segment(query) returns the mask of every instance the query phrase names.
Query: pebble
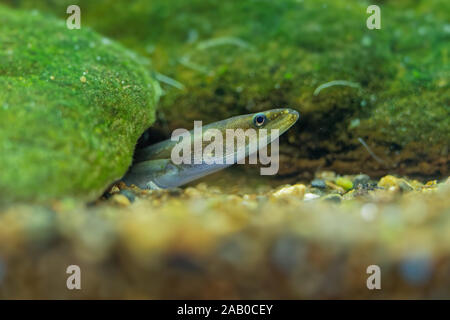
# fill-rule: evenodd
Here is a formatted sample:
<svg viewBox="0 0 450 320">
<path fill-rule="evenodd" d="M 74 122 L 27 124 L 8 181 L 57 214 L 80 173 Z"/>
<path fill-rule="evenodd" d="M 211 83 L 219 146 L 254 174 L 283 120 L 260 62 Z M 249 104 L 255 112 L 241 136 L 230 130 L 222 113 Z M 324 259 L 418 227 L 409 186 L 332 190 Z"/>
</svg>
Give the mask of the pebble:
<svg viewBox="0 0 450 320">
<path fill-rule="evenodd" d="M 412 191 L 413 187 L 405 180 L 391 175 L 388 175 L 382 178 L 381 178 L 379 182 L 378 181 L 378 186 L 386 189 L 390 191 L 399 191 L 397 190 L 406 191 Z"/>
<path fill-rule="evenodd" d="M 370 177 L 368 175 L 362 174 L 356 175 L 353 181 L 353 184 L 355 188 L 359 186 L 359 185 L 363 186 L 367 185 L 370 181 Z"/>
<path fill-rule="evenodd" d="M 326 188 L 326 184 L 324 180 L 320 179 L 315 179 L 311 182 L 311 186 L 315 188 L 325 189 Z"/>
<path fill-rule="evenodd" d="M 413 188 L 409 183 L 402 179 L 401 179 L 399 183 L 399 186 L 402 191 L 412 191 L 413 189 Z"/>
<path fill-rule="evenodd" d="M 121 194 L 115 194 L 111 197 L 111 201 L 112 201 L 116 204 L 122 206 L 128 206 L 132 203 L 130 201 L 125 195 Z"/>
<path fill-rule="evenodd" d="M 116 193 L 120 192 L 120 188 L 119 190 L 118 186 L 114 185 L 109 191 L 109 193 L 113 194 Z"/>
<path fill-rule="evenodd" d="M 322 198 L 322 200 L 336 203 L 340 203 L 342 201 L 342 197 L 340 195 L 336 194 L 330 194 Z"/>
<path fill-rule="evenodd" d="M 320 196 L 316 194 L 310 193 L 306 193 L 304 196 L 304 201 L 309 201 L 319 198 Z"/>
<path fill-rule="evenodd" d="M 280 198 L 288 196 L 294 196 L 303 199 L 304 195 L 305 195 L 306 189 L 305 185 L 301 184 L 294 184 L 296 185 L 284 187 L 273 193 L 273 197 Z"/>
<path fill-rule="evenodd" d="M 345 193 L 345 189 L 340 186 L 339 186 L 335 184 L 330 181 L 326 181 L 326 185 L 331 189 L 336 191 L 341 194 Z"/>
<path fill-rule="evenodd" d="M 348 179 L 343 177 L 339 177 L 335 182 L 338 186 L 342 187 L 345 191 L 351 190 L 353 188 L 353 184 L 352 181 Z"/>
<path fill-rule="evenodd" d="M 126 189 L 120 191 L 120 194 L 125 196 L 130 202 L 131 203 L 133 203 L 134 202 L 136 198 L 135 194 L 131 191 Z"/>
</svg>

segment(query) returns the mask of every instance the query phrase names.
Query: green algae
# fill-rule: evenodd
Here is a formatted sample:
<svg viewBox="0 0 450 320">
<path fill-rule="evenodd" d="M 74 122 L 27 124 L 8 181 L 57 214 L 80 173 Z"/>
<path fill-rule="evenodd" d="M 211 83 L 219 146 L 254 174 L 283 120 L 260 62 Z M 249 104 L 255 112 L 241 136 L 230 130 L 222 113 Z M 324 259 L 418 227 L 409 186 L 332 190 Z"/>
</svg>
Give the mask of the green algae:
<svg viewBox="0 0 450 320">
<path fill-rule="evenodd" d="M 86 28 L 79 30 L 68 30 L 64 21 L 34 12 L 15 11 L 0 5 L 0 17 L 2 24 L 0 35 L 0 122 L 0 202 L 17 201 L 42 201 L 69 196 L 90 199 L 99 195 L 106 187 L 124 174 L 130 164 L 135 144 L 141 133 L 153 123 L 155 107 L 158 97 L 158 84 L 150 77 L 142 58 Z"/>
<path fill-rule="evenodd" d="M 299 125 L 289 133 L 288 141 L 299 152 L 291 156 L 306 159 L 296 165 L 309 168 L 313 162 L 322 159 L 326 165 L 339 171 L 350 171 L 356 167 L 377 174 L 379 169 L 409 173 L 446 174 L 448 159 L 448 143 L 450 139 L 449 106 L 450 101 L 448 56 L 449 30 L 446 13 L 450 10 L 448 0 L 385 2 L 381 3 L 382 30 L 367 30 L 366 25 L 368 2 L 294 0 L 278 1 L 240 1 L 220 3 L 202 0 L 180 1 L 134 1 L 95 2 L 75 1 L 82 8 L 83 22 L 101 32 L 111 36 L 144 55 L 152 57 L 156 68 L 168 80 L 164 86 L 165 95 L 161 102 L 160 122 L 155 125 L 167 135 L 174 128 L 192 126 L 192 120 L 215 121 L 233 115 L 281 106 L 287 106 L 300 110 L 302 117 Z M 38 6 L 64 18 L 66 6 L 74 1 L 44 1 Z M 376 159 L 372 159 L 356 138 L 363 138 L 381 156 L 391 160 L 392 165 L 382 168 Z M 353 86 L 331 86 L 314 95 L 320 86 L 331 81 L 352 82 Z M 26 8 L 36 8 L 35 2 L 24 0 L 13 3 Z M 424 171 L 423 163 L 430 163 L 429 167 Z"/>
<path fill-rule="evenodd" d="M 62 18 L 67 18 L 65 10 L 69 4 L 79 4 L 82 12 L 82 26 L 92 26 L 96 30 L 119 41 L 144 56 L 151 57 L 164 89 L 155 129 L 167 137 L 174 128 L 192 127 L 192 120 L 215 121 L 234 115 L 277 107 L 288 106 L 299 110 L 302 116 L 299 124 L 282 139 L 282 147 L 291 146 L 285 154 L 290 154 L 292 167 L 301 172 L 317 166 L 350 173 L 356 168 L 377 176 L 393 171 L 403 174 L 448 175 L 448 143 L 450 139 L 448 46 L 449 30 L 447 19 L 450 4 L 443 0 L 419 1 L 384 1 L 381 5 L 382 30 L 367 30 L 366 25 L 368 2 L 293 0 L 280 1 L 252 0 L 218 3 L 210 0 L 128 1 L 54 1 L 2 0 L 10 5 L 51 12 Z M 313 95 L 321 86 L 332 81 L 348 82 L 353 86 L 330 86 Z M 357 139 L 361 137 L 384 162 L 379 163 Z"/>
<path fill-rule="evenodd" d="M 348 179 L 343 177 L 340 177 L 336 179 L 335 183 L 343 188 L 347 191 L 353 188 L 353 184 L 351 180 Z"/>
</svg>

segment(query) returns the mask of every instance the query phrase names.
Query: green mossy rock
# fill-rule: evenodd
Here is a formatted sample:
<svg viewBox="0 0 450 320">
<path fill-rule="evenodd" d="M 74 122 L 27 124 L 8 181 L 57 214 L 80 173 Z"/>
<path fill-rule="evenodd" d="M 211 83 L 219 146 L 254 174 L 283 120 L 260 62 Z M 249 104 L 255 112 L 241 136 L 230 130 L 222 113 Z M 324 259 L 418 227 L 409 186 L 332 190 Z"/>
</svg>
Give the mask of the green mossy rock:
<svg viewBox="0 0 450 320">
<path fill-rule="evenodd" d="M 144 130 L 153 123 L 155 107 L 158 97 L 158 84 L 150 76 L 143 59 L 120 46 L 86 28 L 79 30 L 69 30 L 64 20 L 60 20 L 34 12 L 16 11 L 0 5 L 0 202 L 21 201 L 43 202 L 64 197 L 74 197 L 88 200 L 100 195 L 107 186 L 125 173 L 131 161 L 135 143 Z"/>
</svg>

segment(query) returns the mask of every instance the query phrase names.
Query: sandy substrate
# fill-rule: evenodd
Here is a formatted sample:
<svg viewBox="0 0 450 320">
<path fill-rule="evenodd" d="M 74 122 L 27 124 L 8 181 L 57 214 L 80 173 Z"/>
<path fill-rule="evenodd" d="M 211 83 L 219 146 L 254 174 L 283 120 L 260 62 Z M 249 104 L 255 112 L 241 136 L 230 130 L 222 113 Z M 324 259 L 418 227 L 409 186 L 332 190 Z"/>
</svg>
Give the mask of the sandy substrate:
<svg viewBox="0 0 450 320">
<path fill-rule="evenodd" d="M 88 205 L 69 200 L 56 202 L 50 207 L 17 205 L 0 210 L 0 298 L 7 298 L 286 298 L 450 298 L 450 181 L 418 181 L 387 176 L 377 181 L 368 180 L 363 176 L 339 177 L 330 172 L 317 175 L 312 187 L 310 183 L 273 187 L 248 185 L 244 188 L 222 188 L 209 181 L 181 189 L 150 191 L 116 185 L 96 203 Z M 81 268 L 81 290 L 68 290 L 66 268 L 75 264 Z M 379 267 L 381 289 L 369 290 L 367 286 L 367 268 L 374 265 Z"/>
</svg>

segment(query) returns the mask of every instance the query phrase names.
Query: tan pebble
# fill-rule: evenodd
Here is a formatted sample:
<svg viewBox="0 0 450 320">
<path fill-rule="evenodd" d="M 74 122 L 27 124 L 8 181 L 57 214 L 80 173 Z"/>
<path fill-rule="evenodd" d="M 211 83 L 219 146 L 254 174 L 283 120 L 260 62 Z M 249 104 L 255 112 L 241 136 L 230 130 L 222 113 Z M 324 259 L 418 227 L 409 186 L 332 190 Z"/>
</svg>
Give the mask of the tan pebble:
<svg viewBox="0 0 450 320">
<path fill-rule="evenodd" d="M 117 185 L 118 188 L 121 189 L 121 190 L 126 188 L 127 187 L 125 183 L 122 181 L 120 181 Z"/>
<path fill-rule="evenodd" d="M 412 191 L 413 187 L 404 179 L 398 178 L 391 175 L 388 175 L 382 178 L 381 178 L 379 182 L 378 181 L 378 186 L 386 189 L 393 192 L 401 190 L 404 191 Z"/>
<path fill-rule="evenodd" d="M 319 198 L 320 196 L 316 194 L 310 193 L 306 193 L 304 196 L 304 200 L 307 201 L 313 200 Z"/>
<path fill-rule="evenodd" d="M 327 186 L 331 189 L 336 191 L 340 194 L 344 194 L 345 193 L 345 189 L 344 188 L 333 183 L 329 181 L 327 181 L 325 182 Z"/>
<path fill-rule="evenodd" d="M 390 189 L 390 187 L 394 187 L 398 186 L 398 178 L 395 177 L 391 175 L 387 175 L 383 177 L 382 177 L 378 183 L 378 186 L 386 189 Z"/>
<path fill-rule="evenodd" d="M 85 76 L 81 76 L 80 79 L 80 80 L 82 83 L 86 83 L 87 81 L 86 77 Z"/>
<path fill-rule="evenodd" d="M 279 197 L 294 196 L 303 199 L 306 189 L 305 185 L 301 184 L 295 184 L 295 185 L 282 188 L 277 191 L 273 193 L 273 196 L 279 198 Z"/>
<path fill-rule="evenodd" d="M 109 191 L 109 193 L 116 193 L 120 192 L 120 190 L 115 184 Z"/>
<path fill-rule="evenodd" d="M 437 185 L 437 180 L 430 180 L 432 181 L 428 181 L 425 185 L 425 187 L 433 187 Z"/>
<path fill-rule="evenodd" d="M 121 194 L 114 194 L 111 199 L 114 203 L 119 205 L 122 206 L 129 206 L 131 204 L 128 198 L 125 196 Z"/>
</svg>

